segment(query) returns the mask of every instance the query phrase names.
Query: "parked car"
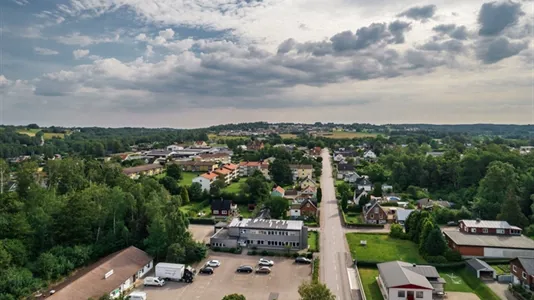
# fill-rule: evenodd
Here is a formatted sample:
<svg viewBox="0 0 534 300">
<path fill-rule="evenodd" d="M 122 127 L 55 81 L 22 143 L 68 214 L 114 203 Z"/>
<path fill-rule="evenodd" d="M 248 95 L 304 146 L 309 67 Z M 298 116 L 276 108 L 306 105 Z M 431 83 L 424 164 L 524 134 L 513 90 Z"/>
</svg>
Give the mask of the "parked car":
<svg viewBox="0 0 534 300">
<path fill-rule="evenodd" d="M 254 271 L 253 267 L 247 265 L 243 265 L 239 267 L 238 267 L 236 271 L 236 272 L 243 273 L 252 273 Z"/>
<path fill-rule="evenodd" d="M 199 271 L 199 273 L 204 274 L 212 274 L 214 273 L 214 269 L 212 267 L 206 266 L 202 268 Z"/>
<path fill-rule="evenodd" d="M 260 258 L 259 262 L 257 263 L 261 266 L 267 266 L 269 267 L 274 265 L 274 261 L 265 259 L 264 258 Z"/>
<path fill-rule="evenodd" d="M 447 226 L 457 226 L 458 225 L 457 222 L 453 221 L 449 221 L 448 223 L 447 221 Z"/>
<path fill-rule="evenodd" d="M 216 260 L 211 260 L 207 262 L 206 265 L 206 266 L 213 267 L 219 267 L 221 265 L 220 261 Z"/>
<path fill-rule="evenodd" d="M 257 273 L 264 274 L 268 274 L 272 271 L 271 270 L 270 268 L 266 266 L 262 266 L 262 267 L 257 268 L 255 272 Z"/>
<path fill-rule="evenodd" d="M 144 280 L 144 285 L 147 286 L 161 286 L 165 285 L 165 280 L 161 278 L 157 277 L 146 277 Z"/>
<path fill-rule="evenodd" d="M 298 257 L 295 259 L 295 263 L 304 264 L 311 264 L 312 262 L 311 260 L 306 258 L 307 257 Z"/>
</svg>

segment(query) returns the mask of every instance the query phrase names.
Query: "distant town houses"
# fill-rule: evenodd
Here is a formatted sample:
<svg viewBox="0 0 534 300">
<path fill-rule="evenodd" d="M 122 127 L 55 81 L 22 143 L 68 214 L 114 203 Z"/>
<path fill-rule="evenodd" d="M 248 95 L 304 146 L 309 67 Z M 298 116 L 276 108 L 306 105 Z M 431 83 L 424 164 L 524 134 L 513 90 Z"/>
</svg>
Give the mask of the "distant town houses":
<svg viewBox="0 0 534 300">
<path fill-rule="evenodd" d="M 253 140 L 255 141 L 252 141 L 248 144 L 246 146 L 247 149 L 245 150 L 252 151 L 258 151 L 264 148 L 264 144 L 263 142 L 258 140 Z"/>
<path fill-rule="evenodd" d="M 377 156 L 374 151 L 370 150 L 369 150 L 364 153 L 363 158 L 369 161 L 376 161 L 377 157 Z"/>
<path fill-rule="evenodd" d="M 450 202 L 442 200 L 433 200 L 429 198 L 423 198 L 416 201 L 418 209 L 422 209 L 427 210 L 431 210 L 436 206 L 444 208 L 451 208 L 454 204 Z"/>
<path fill-rule="evenodd" d="M 433 151 L 431 152 L 427 152 L 426 155 L 428 156 L 437 157 L 441 157 L 446 153 L 444 152 L 437 152 Z"/>
<path fill-rule="evenodd" d="M 187 160 L 189 161 L 177 161 L 171 162 L 180 166 L 181 166 L 184 171 L 193 172 L 209 172 L 214 170 L 219 167 L 218 163 L 211 162 L 209 161 L 205 162 L 201 161 Z"/>
<path fill-rule="evenodd" d="M 292 172 L 294 182 L 298 181 L 300 179 L 308 178 L 312 178 L 313 176 L 313 166 L 311 165 L 305 165 L 290 164 L 289 166 Z"/>
<path fill-rule="evenodd" d="M 266 161 L 250 162 L 246 161 L 248 162 L 241 162 L 239 165 L 239 176 L 243 177 L 247 177 L 252 175 L 255 171 L 259 171 L 263 174 L 265 178 L 269 179 L 270 178 L 268 169 L 269 165 L 270 164 Z"/>
<path fill-rule="evenodd" d="M 528 154 L 532 152 L 534 152 L 534 146 L 522 146 L 519 148 L 519 152 L 521 155 L 525 155 Z"/>
<path fill-rule="evenodd" d="M 141 176 L 152 176 L 160 174 L 163 172 L 164 168 L 165 167 L 160 164 L 145 164 L 147 165 L 143 165 L 127 168 L 122 169 L 123 174 L 124 174 L 133 179 L 137 179 Z"/>
<path fill-rule="evenodd" d="M 218 162 L 226 164 L 231 162 L 231 156 L 227 153 L 203 153 L 193 157 L 193 160 L 197 161 L 208 162 Z"/>
</svg>

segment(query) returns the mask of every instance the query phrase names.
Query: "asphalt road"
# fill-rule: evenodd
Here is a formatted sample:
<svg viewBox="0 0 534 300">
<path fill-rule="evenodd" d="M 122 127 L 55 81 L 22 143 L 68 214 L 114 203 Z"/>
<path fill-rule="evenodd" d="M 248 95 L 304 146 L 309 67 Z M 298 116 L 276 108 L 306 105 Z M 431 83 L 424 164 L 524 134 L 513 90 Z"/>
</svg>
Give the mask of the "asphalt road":
<svg viewBox="0 0 534 300">
<path fill-rule="evenodd" d="M 323 159 L 322 166 L 321 184 L 322 194 L 321 207 L 320 262 L 320 280 L 336 295 L 338 300 L 346 300 L 359 299 L 355 291 L 351 291 L 351 287 L 349 283 L 348 273 L 350 269 L 351 261 L 350 253 L 346 242 L 344 229 L 341 225 L 337 204 L 334 183 L 332 176 L 332 169 L 328 149 L 324 149 L 321 155 Z M 357 289 L 357 286 L 352 286 L 353 289 Z M 357 282 L 353 279 L 352 282 Z"/>
</svg>

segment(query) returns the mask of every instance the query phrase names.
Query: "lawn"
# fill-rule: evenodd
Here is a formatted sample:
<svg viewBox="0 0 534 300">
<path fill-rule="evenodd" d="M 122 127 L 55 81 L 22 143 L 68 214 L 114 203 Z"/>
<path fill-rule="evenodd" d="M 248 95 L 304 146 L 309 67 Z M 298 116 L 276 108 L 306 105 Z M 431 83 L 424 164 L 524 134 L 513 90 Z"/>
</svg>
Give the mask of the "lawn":
<svg viewBox="0 0 534 300">
<path fill-rule="evenodd" d="M 458 271 L 441 271 L 443 272 L 439 272 L 440 276 L 444 279 L 446 280 L 445 289 L 446 291 L 457 292 L 465 292 L 472 293 L 474 292 L 472 288 L 463 280 Z"/>
<path fill-rule="evenodd" d="M 335 181 L 335 185 L 336 187 L 341 184 L 344 183 L 344 180 L 340 179 L 338 179 Z"/>
<path fill-rule="evenodd" d="M 179 183 L 179 184 L 183 186 L 183 185 L 188 186 L 192 184 L 192 180 L 200 175 L 200 173 L 190 172 L 182 172 L 182 178 Z"/>
<path fill-rule="evenodd" d="M 313 251 L 315 252 L 319 251 L 319 243 L 318 245 L 319 238 L 318 240 L 319 235 L 318 232 L 313 231 L 309 231 L 308 234 L 308 247 L 309 251 Z"/>
<path fill-rule="evenodd" d="M 229 185 L 224 188 L 223 190 L 224 192 L 236 194 L 240 192 L 241 190 L 241 186 L 246 180 L 246 178 L 240 178 L 238 182 L 233 182 Z"/>
<path fill-rule="evenodd" d="M 207 217 L 211 216 L 211 209 L 207 200 L 203 202 L 200 202 L 190 203 L 187 205 L 181 206 L 180 208 L 185 215 L 189 217 Z M 206 215 L 200 216 L 198 215 L 199 212 L 202 212 Z"/>
<path fill-rule="evenodd" d="M 246 205 L 238 205 L 239 214 L 245 218 L 251 218 L 253 212 L 248 210 L 248 206 Z"/>
<path fill-rule="evenodd" d="M 284 133 L 285 134 L 280 134 L 280 137 L 283 139 L 293 139 L 297 138 L 297 135 L 296 134 Z"/>
<path fill-rule="evenodd" d="M 376 278 L 379 274 L 378 269 L 372 268 L 358 268 L 365 294 L 367 300 L 383 300 L 383 297 L 380 291 Z"/>
<path fill-rule="evenodd" d="M 346 236 L 353 259 L 354 258 L 361 261 L 384 262 L 398 260 L 414 263 L 425 263 L 425 260 L 420 256 L 416 245 L 410 241 L 390 238 L 387 234 L 374 234 L 352 233 L 347 233 Z M 367 240 L 367 246 L 360 246 L 360 240 Z"/>
<path fill-rule="evenodd" d="M 361 214 L 352 212 L 347 212 L 349 213 L 345 213 L 345 220 L 347 223 L 356 224 L 360 224 L 364 223 L 362 221 Z"/>
<path fill-rule="evenodd" d="M 495 294 L 490 288 L 475 276 L 466 269 L 464 269 L 456 273 L 461 276 L 463 280 L 474 292 L 480 299 L 487 300 L 498 300 L 501 298 Z"/>
<path fill-rule="evenodd" d="M 17 132 L 21 134 L 23 134 L 34 137 L 41 129 L 25 129 L 23 130 L 18 130 Z M 43 136 L 45 140 L 55 138 L 53 137 L 60 138 L 64 138 L 65 134 L 63 133 L 43 133 Z"/>
<path fill-rule="evenodd" d="M 495 270 L 498 275 L 509 274 L 510 274 L 510 265 L 508 264 L 501 264 L 497 265 L 491 265 Z"/>
</svg>

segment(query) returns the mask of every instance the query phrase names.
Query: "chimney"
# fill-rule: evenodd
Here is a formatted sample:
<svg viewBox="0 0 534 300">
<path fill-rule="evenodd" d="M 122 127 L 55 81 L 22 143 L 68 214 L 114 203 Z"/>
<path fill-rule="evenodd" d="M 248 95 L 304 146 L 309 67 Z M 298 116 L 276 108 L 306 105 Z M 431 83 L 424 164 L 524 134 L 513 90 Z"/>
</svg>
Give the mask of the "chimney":
<svg viewBox="0 0 534 300">
<path fill-rule="evenodd" d="M 477 218 L 476 221 L 476 223 L 480 223 L 481 219 L 480 221 L 480 218 Z"/>
<path fill-rule="evenodd" d="M 240 221 L 244 220 L 243 219 L 242 215 L 241 217 L 240 215 L 238 219 L 240 220 L 238 221 Z"/>
</svg>

